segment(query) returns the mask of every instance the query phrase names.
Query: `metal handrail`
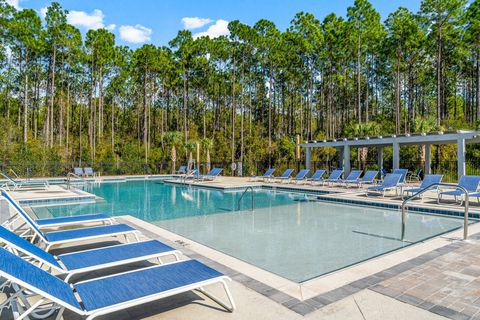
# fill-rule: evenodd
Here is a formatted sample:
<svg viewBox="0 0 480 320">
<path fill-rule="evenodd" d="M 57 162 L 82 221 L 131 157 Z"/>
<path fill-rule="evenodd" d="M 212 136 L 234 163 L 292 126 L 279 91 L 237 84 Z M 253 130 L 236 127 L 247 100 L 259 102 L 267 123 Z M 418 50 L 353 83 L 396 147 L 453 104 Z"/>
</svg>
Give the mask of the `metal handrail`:
<svg viewBox="0 0 480 320">
<path fill-rule="evenodd" d="M 402 219 L 402 230 L 401 237 L 402 241 L 404 240 L 405 230 L 405 223 L 406 217 L 405 208 L 407 203 L 414 198 L 420 195 L 429 190 L 433 187 L 437 187 L 442 186 L 442 187 L 453 188 L 457 190 L 461 190 L 465 196 L 464 223 L 464 227 L 463 238 L 465 241 L 468 237 L 468 224 L 469 202 L 469 195 L 467 189 L 461 186 L 442 183 L 435 183 L 430 185 L 409 197 L 405 199 L 402 203 L 401 207 Z"/>
<path fill-rule="evenodd" d="M 71 177 L 72 177 L 82 180 L 85 184 L 87 181 L 86 179 L 75 174 L 75 173 L 70 172 L 68 173 L 67 174 L 67 189 L 70 189 L 71 181 Z"/>
<path fill-rule="evenodd" d="M 239 199 L 237 203 L 237 211 L 240 211 L 241 206 L 241 202 L 246 193 L 250 188 L 251 192 L 251 211 L 255 210 L 254 209 L 254 190 L 252 186 L 247 186 Z"/>
</svg>

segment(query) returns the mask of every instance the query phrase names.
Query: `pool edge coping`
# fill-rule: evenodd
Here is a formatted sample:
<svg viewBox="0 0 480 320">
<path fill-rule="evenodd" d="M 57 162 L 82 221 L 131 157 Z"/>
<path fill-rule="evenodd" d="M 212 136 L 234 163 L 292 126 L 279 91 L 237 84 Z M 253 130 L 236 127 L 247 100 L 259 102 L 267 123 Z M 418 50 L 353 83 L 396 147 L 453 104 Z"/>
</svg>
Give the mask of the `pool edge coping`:
<svg viewBox="0 0 480 320">
<path fill-rule="evenodd" d="M 302 300 L 268 284 L 254 278 L 219 261 L 214 260 L 175 240 L 164 237 L 165 233 L 169 233 L 185 239 L 197 246 L 205 246 L 189 239 L 152 224 L 131 216 L 119 216 L 124 222 L 130 223 L 147 236 L 152 235 L 162 241 L 167 242 L 190 258 L 196 259 L 225 274 L 241 284 L 299 314 L 305 316 L 328 305 L 348 297 L 367 288 L 395 299 L 394 293 L 390 295 L 380 291 L 379 283 L 447 253 L 455 250 L 465 242 L 455 239 L 462 230 L 456 230 L 427 240 L 423 242 L 376 257 L 347 268 L 320 277 L 324 282 L 333 275 L 363 265 L 371 263 L 378 263 L 378 260 L 400 253 L 405 255 L 405 251 L 415 249 L 419 246 L 430 244 L 436 240 L 440 243 L 415 256 L 410 257 L 383 269 L 368 275 L 361 275 L 355 280 L 342 284 L 337 287 Z M 480 223 L 476 229 L 472 237 L 480 238 Z M 221 255 L 236 259 L 214 249 L 206 247 L 216 252 Z M 424 309 L 442 315 L 441 310 L 430 310 L 425 307 Z M 163 230 L 162 234 L 151 230 L 152 228 Z M 449 312 L 462 314 L 449 308 Z M 316 278 L 306 282 L 320 280 Z M 299 287 L 303 285 L 296 283 Z"/>
</svg>

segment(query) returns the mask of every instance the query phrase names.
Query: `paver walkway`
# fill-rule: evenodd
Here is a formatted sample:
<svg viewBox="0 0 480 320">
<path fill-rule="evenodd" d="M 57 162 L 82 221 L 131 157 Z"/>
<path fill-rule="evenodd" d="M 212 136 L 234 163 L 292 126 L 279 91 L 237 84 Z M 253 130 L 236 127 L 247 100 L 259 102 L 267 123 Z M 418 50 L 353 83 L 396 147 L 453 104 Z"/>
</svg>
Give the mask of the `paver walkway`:
<svg viewBox="0 0 480 320">
<path fill-rule="evenodd" d="M 470 236 L 470 241 L 456 243 L 452 250 L 425 263 L 414 267 L 384 281 L 372 288 L 373 290 L 396 299 L 454 319 L 480 319 L 480 234 Z"/>
</svg>

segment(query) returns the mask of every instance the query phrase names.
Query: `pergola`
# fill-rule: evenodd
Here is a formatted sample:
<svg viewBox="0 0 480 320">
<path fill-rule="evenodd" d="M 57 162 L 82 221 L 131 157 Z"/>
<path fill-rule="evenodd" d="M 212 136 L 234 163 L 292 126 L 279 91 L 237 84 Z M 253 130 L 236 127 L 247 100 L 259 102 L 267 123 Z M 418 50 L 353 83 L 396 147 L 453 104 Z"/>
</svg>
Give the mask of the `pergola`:
<svg viewBox="0 0 480 320">
<path fill-rule="evenodd" d="M 399 168 L 400 162 L 400 147 L 411 145 L 426 145 L 425 174 L 431 173 L 431 145 L 457 144 L 458 178 L 465 174 L 466 150 L 466 143 L 471 143 L 480 142 L 480 131 L 475 131 L 462 130 L 454 132 L 446 132 L 424 133 L 413 134 L 371 137 L 361 138 L 348 138 L 318 141 L 309 141 L 299 145 L 306 148 L 306 170 L 311 168 L 311 148 L 332 147 L 337 148 L 340 153 L 340 159 L 343 159 L 343 168 L 346 175 L 351 171 L 350 155 L 350 148 L 358 148 L 365 147 L 378 149 L 378 157 L 377 159 L 379 168 L 383 168 L 383 151 L 384 147 L 393 147 L 393 169 Z"/>
</svg>

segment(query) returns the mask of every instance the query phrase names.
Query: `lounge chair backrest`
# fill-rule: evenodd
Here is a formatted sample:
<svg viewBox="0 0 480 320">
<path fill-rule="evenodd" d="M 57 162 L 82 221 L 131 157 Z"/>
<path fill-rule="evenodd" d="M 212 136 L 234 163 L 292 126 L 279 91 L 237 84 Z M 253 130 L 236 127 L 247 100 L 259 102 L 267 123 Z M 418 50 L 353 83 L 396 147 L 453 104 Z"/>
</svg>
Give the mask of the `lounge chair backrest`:
<svg viewBox="0 0 480 320">
<path fill-rule="evenodd" d="M 273 174 L 275 170 L 274 168 L 272 168 L 268 169 L 264 174 L 263 177 L 271 177 Z"/>
<path fill-rule="evenodd" d="M 84 173 L 83 169 L 79 167 L 75 167 L 74 170 L 74 174 L 78 176 L 83 176 L 84 174 Z"/>
<path fill-rule="evenodd" d="M 85 167 L 84 170 L 84 174 L 89 176 L 94 175 L 94 173 L 93 168 L 89 167 Z"/>
<path fill-rule="evenodd" d="M 8 230 L 0 225 L 0 242 L 3 242 L 17 250 L 22 251 L 23 253 L 33 257 L 61 271 L 63 270 L 57 261 L 54 256 L 33 244 L 22 238 L 13 232 Z"/>
<path fill-rule="evenodd" d="M 296 180 L 300 180 L 305 178 L 309 171 L 308 169 L 303 169 L 299 171 L 295 178 Z"/>
<path fill-rule="evenodd" d="M 46 240 L 43 234 L 32 219 L 16 201 L 4 190 L 0 188 L 0 193 L 15 210 L 18 214 L 22 216 L 25 221 L 35 232 L 39 236 L 44 240 Z"/>
<path fill-rule="evenodd" d="M 400 183 L 404 183 L 406 178 L 406 176 L 408 172 L 408 170 L 406 169 L 394 169 L 392 173 L 395 174 L 400 174 L 401 176 Z"/>
<path fill-rule="evenodd" d="M 387 174 L 384 178 L 382 185 L 384 187 L 394 187 L 398 185 L 400 183 L 402 176 L 401 174 L 397 174 L 391 173 L 393 174 Z"/>
<path fill-rule="evenodd" d="M 181 166 L 178 171 L 180 173 L 185 173 L 186 171 L 186 166 Z"/>
<path fill-rule="evenodd" d="M 361 170 L 352 170 L 349 174 L 345 180 L 350 181 L 354 181 L 358 180 L 363 171 Z"/>
<path fill-rule="evenodd" d="M 281 178 L 286 178 L 291 177 L 289 176 L 293 173 L 294 169 L 286 169 L 282 175 L 281 174 Z"/>
<path fill-rule="evenodd" d="M 432 185 L 437 183 L 441 183 L 443 176 L 444 175 L 434 174 L 429 174 L 425 175 L 424 179 L 421 184 L 419 188 L 424 189 Z"/>
<path fill-rule="evenodd" d="M 212 169 L 207 175 L 208 176 L 218 176 L 223 169 L 221 168 L 216 168 L 216 167 Z"/>
<path fill-rule="evenodd" d="M 480 184 L 480 176 L 471 176 L 465 175 L 461 177 L 458 185 L 465 188 L 468 192 L 476 192 L 478 188 L 479 182 Z"/>
<path fill-rule="evenodd" d="M 377 176 L 379 171 L 378 171 L 371 170 L 366 172 L 362 179 L 362 182 L 373 182 L 376 177 Z"/>
<path fill-rule="evenodd" d="M 317 169 L 313 175 L 312 175 L 310 179 L 316 180 L 320 179 L 325 173 L 327 171 L 323 169 L 318 169 L 318 171 Z"/>
<path fill-rule="evenodd" d="M 337 169 L 333 170 L 328 178 L 328 180 L 336 180 L 340 179 L 341 175 L 343 174 L 343 170 L 341 169 Z"/>
<path fill-rule="evenodd" d="M 60 304 L 65 307 L 75 311 L 80 314 L 84 312 L 81 307 L 69 285 L 65 282 L 32 264 L 13 254 L 2 248 L 0 248 L 0 276 L 5 278 L 29 290 Z"/>
</svg>

